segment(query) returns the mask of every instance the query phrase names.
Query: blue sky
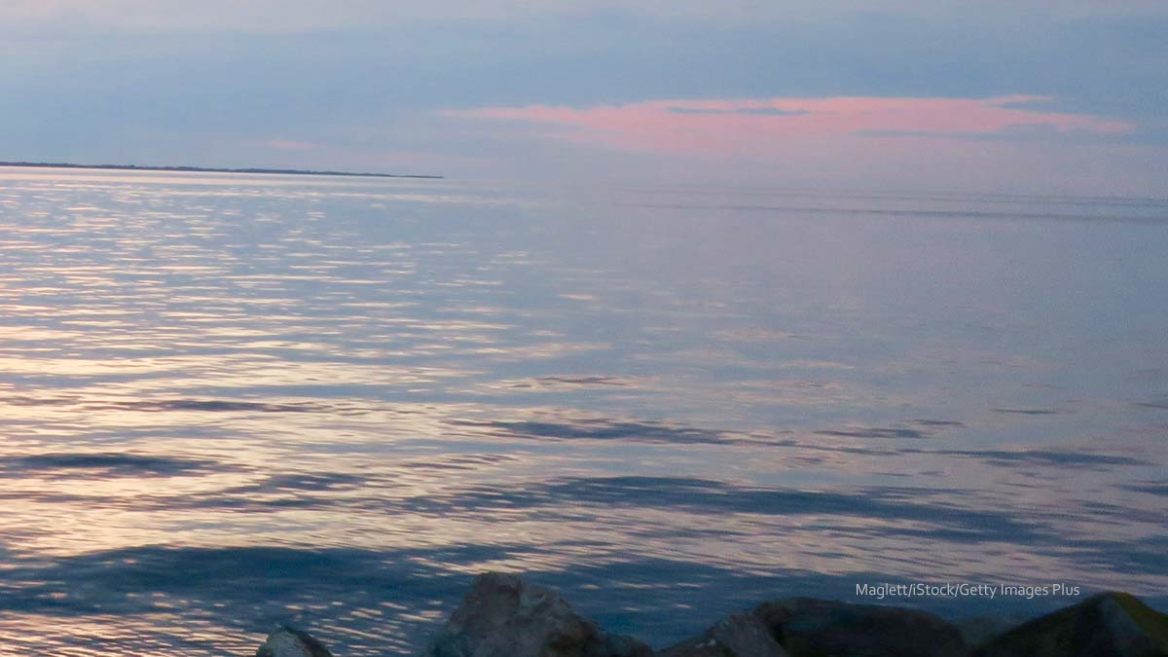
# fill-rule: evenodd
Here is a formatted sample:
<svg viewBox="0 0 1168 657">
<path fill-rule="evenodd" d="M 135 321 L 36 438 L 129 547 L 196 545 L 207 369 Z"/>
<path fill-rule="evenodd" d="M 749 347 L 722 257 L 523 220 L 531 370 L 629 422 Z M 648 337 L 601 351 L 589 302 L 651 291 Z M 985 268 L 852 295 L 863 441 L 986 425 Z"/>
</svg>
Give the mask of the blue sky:
<svg viewBox="0 0 1168 657">
<path fill-rule="evenodd" d="M 0 0 L 0 159 L 371 169 L 477 178 L 634 180 L 640 182 L 727 182 L 786 186 L 1058 193 L 1163 195 L 1168 159 L 1168 2 L 1018 1 L 965 2 L 893 0 L 862 2 L 657 0 L 548 3 L 507 0 L 443 0 L 414 5 L 370 0 L 203 0 Z"/>
</svg>

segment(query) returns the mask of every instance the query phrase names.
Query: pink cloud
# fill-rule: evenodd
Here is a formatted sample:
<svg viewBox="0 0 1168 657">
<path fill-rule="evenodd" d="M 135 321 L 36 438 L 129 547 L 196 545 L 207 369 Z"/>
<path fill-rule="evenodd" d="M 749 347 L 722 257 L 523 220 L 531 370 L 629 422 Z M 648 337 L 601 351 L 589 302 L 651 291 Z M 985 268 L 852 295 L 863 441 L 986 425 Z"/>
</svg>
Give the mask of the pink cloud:
<svg viewBox="0 0 1168 657">
<path fill-rule="evenodd" d="M 497 107 L 445 112 L 446 116 L 521 121 L 555 127 L 554 136 L 575 142 L 631 150 L 671 153 L 735 154 L 772 154 L 789 143 L 845 136 L 918 136 L 951 137 L 988 136 L 1026 130 L 1112 135 L 1130 133 L 1135 125 L 1088 115 L 1045 111 L 1033 107 L 1046 97 L 1017 95 L 984 99 L 847 97 L 821 98 L 780 98 L 745 100 L 659 100 L 631 104 L 577 108 L 550 106 Z"/>
</svg>

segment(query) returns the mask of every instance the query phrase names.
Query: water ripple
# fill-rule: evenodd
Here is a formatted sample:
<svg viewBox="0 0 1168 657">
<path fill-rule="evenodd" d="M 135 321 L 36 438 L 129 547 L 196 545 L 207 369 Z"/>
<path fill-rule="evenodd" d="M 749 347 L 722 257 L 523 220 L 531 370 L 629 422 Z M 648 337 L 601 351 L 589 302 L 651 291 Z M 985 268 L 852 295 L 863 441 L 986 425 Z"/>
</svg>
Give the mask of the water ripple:
<svg viewBox="0 0 1168 657">
<path fill-rule="evenodd" d="M 661 646 L 741 607 L 781 593 L 848 597 L 859 580 L 1065 581 L 1091 589 L 1126 589 L 1168 605 L 1163 522 L 1168 305 L 1163 202 L 659 189 L 526 190 L 469 183 L 6 170 L 0 173 L 0 433 L 0 643 L 21 653 L 64 655 L 249 654 L 277 619 L 305 623 L 343 655 L 410 654 L 480 569 L 519 571 L 566 590 L 573 602 L 617 631 L 637 632 Z M 953 613 L 974 603 L 949 600 Z"/>
</svg>

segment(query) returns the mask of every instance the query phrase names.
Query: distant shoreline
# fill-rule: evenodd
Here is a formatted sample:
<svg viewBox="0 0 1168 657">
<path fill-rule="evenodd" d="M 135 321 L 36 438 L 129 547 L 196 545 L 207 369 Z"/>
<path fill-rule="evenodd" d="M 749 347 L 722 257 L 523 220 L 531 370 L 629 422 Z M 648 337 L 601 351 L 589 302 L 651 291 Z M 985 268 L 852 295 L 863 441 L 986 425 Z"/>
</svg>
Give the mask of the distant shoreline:
<svg viewBox="0 0 1168 657">
<path fill-rule="evenodd" d="M 42 168 L 97 170 L 132 171 L 145 171 L 246 174 L 323 176 L 394 178 L 429 179 L 444 179 L 442 175 L 397 174 L 319 170 L 259 168 L 221 168 L 186 166 L 150 166 L 107 164 L 94 165 L 70 163 L 20 162 L 0 162 L 0 167 Z"/>
</svg>

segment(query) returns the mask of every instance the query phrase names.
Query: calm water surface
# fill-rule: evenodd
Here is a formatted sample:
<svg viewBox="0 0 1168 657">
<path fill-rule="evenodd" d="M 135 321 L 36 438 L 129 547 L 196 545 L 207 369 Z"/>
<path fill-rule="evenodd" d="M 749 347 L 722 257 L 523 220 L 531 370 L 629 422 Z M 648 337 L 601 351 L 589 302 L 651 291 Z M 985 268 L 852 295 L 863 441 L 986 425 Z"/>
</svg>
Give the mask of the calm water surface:
<svg viewBox="0 0 1168 657">
<path fill-rule="evenodd" d="M 452 182 L 7 169 L 0 179 L 0 653 L 68 655 L 250 655 L 272 622 L 289 619 L 313 629 L 342 656 L 406 654 L 422 643 L 480 570 L 512 570 L 564 589 L 575 605 L 615 630 L 635 632 L 662 646 L 731 611 L 777 595 L 806 594 L 853 599 L 856 582 L 1068 583 L 1084 590 L 1127 589 L 1165 607 L 1168 584 L 1168 201 L 833 194 L 767 190 L 507 189 Z M 949 612 L 1038 611 L 1074 601 L 1063 600 L 890 600 Z"/>
</svg>

